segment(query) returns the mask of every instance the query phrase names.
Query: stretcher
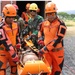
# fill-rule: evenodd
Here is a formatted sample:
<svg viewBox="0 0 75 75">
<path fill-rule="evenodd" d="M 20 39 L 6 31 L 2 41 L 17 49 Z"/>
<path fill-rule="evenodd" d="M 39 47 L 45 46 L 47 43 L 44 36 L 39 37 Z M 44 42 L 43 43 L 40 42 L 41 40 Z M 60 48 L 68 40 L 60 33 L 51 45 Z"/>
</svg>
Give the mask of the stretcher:
<svg viewBox="0 0 75 75">
<path fill-rule="evenodd" d="M 34 61 L 28 61 L 24 64 L 26 65 L 18 64 L 17 69 L 18 67 L 18 75 L 28 75 L 26 74 L 31 75 L 35 74 L 40 75 L 44 73 L 50 73 L 51 72 L 50 67 L 46 67 L 48 66 L 41 60 L 36 60 L 38 61 L 32 60 Z"/>
<path fill-rule="evenodd" d="M 26 39 L 23 40 L 25 41 L 28 47 L 30 48 L 30 51 L 29 51 L 29 48 L 28 51 L 26 50 L 27 52 L 24 54 L 24 51 L 23 54 L 21 54 L 21 58 L 23 59 L 20 61 L 20 63 L 18 63 L 18 65 L 17 65 L 18 75 L 40 75 L 45 73 L 51 73 L 51 68 L 47 66 L 42 60 L 36 57 L 36 55 L 31 50 L 35 51 L 35 52 L 38 52 L 38 49 L 34 45 L 31 40 L 28 40 L 28 41 Z M 29 54 L 28 52 L 30 52 Z M 28 53 L 27 55 L 26 53 Z M 30 51 L 31 51 L 31 52 Z M 27 60 L 26 60 L 27 59 Z M 31 59 L 31 60 L 30 60 Z"/>
<path fill-rule="evenodd" d="M 25 38 L 24 40 L 26 43 L 33 51 L 38 52 L 38 50 L 34 45 L 31 40 L 28 40 L 28 42 Z"/>
</svg>

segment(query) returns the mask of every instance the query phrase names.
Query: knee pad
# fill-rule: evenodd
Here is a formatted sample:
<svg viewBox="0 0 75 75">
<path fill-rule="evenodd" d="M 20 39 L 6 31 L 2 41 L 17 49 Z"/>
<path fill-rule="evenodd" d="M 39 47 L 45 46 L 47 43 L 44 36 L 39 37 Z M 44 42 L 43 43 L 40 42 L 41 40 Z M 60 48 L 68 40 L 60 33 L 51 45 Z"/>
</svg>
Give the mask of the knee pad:
<svg viewBox="0 0 75 75">
<path fill-rule="evenodd" d="M 6 69 L 0 69 L 0 75 L 6 75 Z"/>
<path fill-rule="evenodd" d="M 17 75 L 17 66 L 11 66 L 11 74 L 13 75 Z"/>
</svg>

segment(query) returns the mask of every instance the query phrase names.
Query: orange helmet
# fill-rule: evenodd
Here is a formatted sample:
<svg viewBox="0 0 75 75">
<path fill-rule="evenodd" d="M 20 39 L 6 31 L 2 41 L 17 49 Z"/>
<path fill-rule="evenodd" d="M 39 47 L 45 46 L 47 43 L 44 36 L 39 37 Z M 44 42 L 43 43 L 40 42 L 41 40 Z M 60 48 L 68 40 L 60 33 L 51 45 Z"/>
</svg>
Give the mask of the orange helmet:
<svg viewBox="0 0 75 75">
<path fill-rule="evenodd" d="M 40 8 L 38 8 L 37 11 L 38 14 L 40 12 Z"/>
<path fill-rule="evenodd" d="M 4 6 L 2 11 L 5 17 L 6 16 L 11 16 L 9 17 L 13 16 L 13 17 L 17 15 L 15 7 L 11 4 L 8 4 Z"/>
<path fill-rule="evenodd" d="M 29 9 L 30 5 L 30 3 L 27 3 L 26 5 L 26 9 Z"/>
<path fill-rule="evenodd" d="M 45 13 L 57 12 L 57 8 L 55 3 L 51 2 L 48 2 L 45 7 Z"/>
<path fill-rule="evenodd" d="M 17 9 L 15 10 L 19 10 L 18 6 L 15 4 L 12 5 Z"/>
</svg>

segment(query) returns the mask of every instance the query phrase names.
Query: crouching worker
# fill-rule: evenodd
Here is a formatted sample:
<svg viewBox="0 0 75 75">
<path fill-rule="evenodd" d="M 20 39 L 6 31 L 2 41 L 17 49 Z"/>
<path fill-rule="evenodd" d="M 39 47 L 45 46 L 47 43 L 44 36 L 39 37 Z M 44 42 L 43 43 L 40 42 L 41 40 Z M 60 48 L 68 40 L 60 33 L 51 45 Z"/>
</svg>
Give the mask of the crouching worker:
<svg viewBox="0 0 75 75">
<path fill-rule="evenodd" d="M 16 10 L 13 5 L 9 4 L 8 4 L 4 6 L 3 11 L 2 11 L 4 15 L 4 19 L 5 19 L 3 23 L 0 24 L 0 75 L 6 75 L 6 70 L 7 62 L 9 62 L 11 69 L 11 74 L 9 75 L 17 75 L 17 66 L 16 62 L 20 61 L 19 60 L 18 56 L 15 50 L 15 47 L 20 47 L 17 45 L 20 45 L 20 40 L 18 36 L 18 25 L 17 24 L 13 22 L 14 18 L 16 15 Z"/>
</svg>

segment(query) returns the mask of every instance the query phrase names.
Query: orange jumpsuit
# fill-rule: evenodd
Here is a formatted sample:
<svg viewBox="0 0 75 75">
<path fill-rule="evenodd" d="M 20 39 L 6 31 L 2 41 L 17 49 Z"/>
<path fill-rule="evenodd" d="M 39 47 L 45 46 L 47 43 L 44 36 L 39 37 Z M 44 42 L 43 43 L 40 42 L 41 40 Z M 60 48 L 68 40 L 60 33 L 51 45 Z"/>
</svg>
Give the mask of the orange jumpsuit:
<svg viewBox="0 0 75 75">
<path fill-rule="evenodd" d="M 0 16 L 0 23 L 2 20 L 2 16 Z"/>
<path fill-rule="evenodd" d="M 45 21 L 40 24 L 38 28 L 39 29 L 38 36 L 39 37 L 41 37 L 44 33 L 44 41 L 46 49 L 47 50 L 41 49 L 41 50 L 44 54 L 43 53 L 44 58 L 44 62 L 49 66 L 52 66 L 52 73 L 48 75 L 60 75 L 63 65 L 64 58 L 64 54 L 63 39 L 66 31 L 66 27 L 64 23 L 65 22 L 60 21 L 57 17 L 53 22 L 50 23 L 49 21 Z"/>
<path fill-rule="evenodd" d="M 12 57 L 13 59 L 16 55 L 16 51 L 14 49 L 15 45 L 19 43 L 20 41 L 20 39 L 18 37 L 18 27 L 16 23 L 12 23 L 12 28 L 10 28 L 5 22 L 0 28 L 0 75 L 6 75 L 6 71 L 7 63 L 8 61 L 11 67 L 11 75 L 17 75 L 17 66 L 15 62 L 13 62 Z M 17 42 L 16 43 L 16 41 L 17 41 Z"/>
<path fill-rule="evenodd" d="M 25 12 L 24 13 L 23 11 L 21 16 L 25 22 L 28 22 L 29 18 L 30 20 L 30 15 Z"/>
</svg>

